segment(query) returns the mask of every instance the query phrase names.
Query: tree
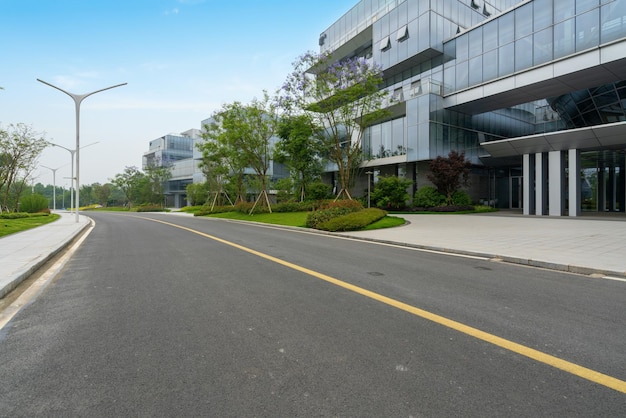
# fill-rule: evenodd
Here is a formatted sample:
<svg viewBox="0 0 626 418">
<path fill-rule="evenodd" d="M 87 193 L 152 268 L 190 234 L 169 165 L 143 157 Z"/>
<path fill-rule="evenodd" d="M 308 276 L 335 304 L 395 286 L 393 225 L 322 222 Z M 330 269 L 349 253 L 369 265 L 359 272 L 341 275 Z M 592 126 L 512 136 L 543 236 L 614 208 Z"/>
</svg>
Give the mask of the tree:
<svg viewBox="0 0 626 418">
<path fill-rule="evenodd" d="M 191 183 L 186 186 L 187 200 L 191 206 L 201 205 L 207 202 L 208 194 L 209 190 L 208 185 L 208 181 L 203 183 Z"/>
<path fill-rule="evenodd" d="M 465 152 L 458 153 L 452 149 L 449 153 L 447 158 L 440 156 L 430 162 L 430 167 L 431 173 L 426 176 L 437 188 L 440 193 L 446 196 L 446 202 L 449 206 L 453 204 L 453 194 L 463 186 L 469 185 L 469 177 L 471 166 L 471 162 L 465 159 Z"/>
<path fill-rule="evenodd" d="M 98 183 L 93 184 L 93 193 L 97 203 L 105 208 L 107 206 L 109 199 L 110 194 L 111 196 L 111 188 L 112 190 L 111 184 L 107 183 L 103 185 Z"/>
<path fill-rule="evenodd" d="M 387 94 L 386 90 L 379 88 L 383 81 L 381 68 L 368 62 L 365 58 L 355 57 L 337 62 L 328 54 L 307 53 L 299 58 L 294 64 L 294 70 L 288 77 L 282 89 L 281 106 L 290 114 L 307 114 L 314 125 L 323 127 L 320 138 L 323 142 L 328 159 L 337 166 L 340 188 L 337 198 L 344 197 L 351 199 L 349 191 L 354 184 L 355 176 L 362 161 L 362 139 L 365 128 L 380 120 L 389 113 L 382 108 L 384 98 Z"/>
<path fill-rule="evenodd" d="M 16 125 L 9 125 L 7 131 L 0 129 L 0 192 L 0 206 L 6 208 L 17 209 L 21 193 L 37 163 L 37 161 L 42 152 L 49 143 L 39 134 L 33 131 L 31 127 L 21 123 Z"/>
<path fill-rule="evenodd" d="M 216 123 L 211 125 L 212 130 L 206 134 L 229 150 L 225 154 L 231 156 L 235 152 L 240 159 L 237 163 L 238 168 L 249 167 L 254 171 L 259 181 L 261 191 L 251 211 L 251 213 L 259 202 L 271 211 L 271 207 L 267 193 L 268 183 L 268 174 L 273 155 L 273 138 L 275 137 L 279 119 L 275 102 L 265 91 L 262 99 L 253 99 L 251 103 L 247 105 L 237 102 L 225 105 L 213 117 Z"/>
<path fill-rule="evenodd" d="M 143 203 L 149 203 L 165 205 L 165 190 L 167 182 L 171 179 L 171 165 L 163 165 L 155 164 L 153 165 L 148 165 L 145 169 L 145 176 L 149 183 L 148 187 L 149 191 L 148 196 L 148 201 Z"/>
<path fill-rule="evenodd" d="M 323 146 L 320 140 L 319 128 L 312 124 L 308 116 L 304 114 L 285 118 L 279 123 L 277 134 L 280 138 L 276 145 L 274 156 L 275 161 L 284 164 L 289 170 L 292 182 L 298 190 L 300 202 L 305 199 L 309 184 L 319 179 L 323 169 L 323 162 L 322 155 Z"/>
<path fill-rule="evenodd" d="M 226 191 L 227 185 L 232 185 L 236 196 L 234 204 L 244 201 L 243 197 L 245 193 L 244 179 L 246 163 L 240 144 L 241 139 L 228 134 L 221 124 L 222 113 L 218 111 L 213 114 L 211 123 L 204 125 L 202 136 L 205 142 L 197 144 L 197 148 L 202 152 L 202 160 L 199 165 L 208 182 L 210 191 L 214 196 L 211 209 L 217 204 L 221 206 L 225 204 L 224 197 L 233 204 Z"/>
<path fill-rule="evenodd" d="M 135 166 L 125 167 L 124 172 L 116 174 L 115 178 L 111 180 L 113 184 L 117 186 L 122 192 L 130 209 L 134 201 L 140 197 L 141 189 L 145 181 L 145 175 Z"/>
</svg>

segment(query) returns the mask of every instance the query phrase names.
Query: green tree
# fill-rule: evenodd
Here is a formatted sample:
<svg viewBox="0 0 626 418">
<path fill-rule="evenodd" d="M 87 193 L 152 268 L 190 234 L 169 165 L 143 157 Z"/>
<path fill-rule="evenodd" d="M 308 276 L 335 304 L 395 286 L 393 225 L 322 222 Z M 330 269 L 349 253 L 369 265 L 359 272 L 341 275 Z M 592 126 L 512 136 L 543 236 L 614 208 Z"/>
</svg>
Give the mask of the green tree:
<svg viewBox="0 0 626 418">
<path fill-rule="evenodd" d="M 262 99 L 253 99 L 251 103 L 247 105 L 237 102 L 226 104 L 213 117 L 216 123 L 211 126 L 215 131 L 208 133 L 209 137 L 215 140 L 229 150 L 227 154 L 232 154 L 234 150 L 240 159 L 237 164 L 239 168 L 248 167 L 252 169 L 258 178 L 260 189 L 260 193 L 252 209 L 252 212 L 259 202 L 271 212 L 271 207 L 267 193 L 268 185 L 268 174 L 273 156 L 273 140 L 276 134 L 279 119 L 275 102 L 265 91 Z"/>
<path fill-rule="evenodd" d="M 232 187 L 235 197 L 235 204 L 244 200 L 245 189 L 244 180 L 246 164 L 246 160 L 240 147 L 241 139 L 231 135 L 221 125 L 222 114 L 219 110 L 213 114 L 211 123 L 204 125 L 204 131 L 202 135 L 204 142 L 197 144 L 197 148 L 202 152 L 202 160 L 199 165 L 208 183 L 210 192 L 213 196 L 212 208 L 216 203 L 221 206 L 225 204 L 225 198 L 231 202 L 227 189 Z"/>
<path fill-rule="evenodd" d="M 275 161 L 283 164 L 288 168 L 292 182 L 298 190 L 300 202 L 305 200 L 308 187 L 312 182 L 319 179 L 323 169 L 323 162 L 322 155 L 323 145 L 321 141 L 320 129 L 313 124 L 308 115 L 304 114 L 285 118 L 279 123 L 277 134 L 281 139 L 276 144 L 274 155 Z"/>
<path fill-rule="evenodd" d="M 109 198 L 111 194 L 112 187 L 110 183 L 107 183 L 103 185 L 96 183 L 93 186 L 93 193 L 97 203 L 105 208 L 108 204 Z"/>
<path fill-rule="evenodd" d="M 449 206 L 453 204 L 453 194 L 462 187 L 469 185 L 469 177 L 471 166 L 471 162 L 465 159 L 465 152 L 449 151 L 448 158 L 440 156 L 430 162 L 430 167 L 431 173 L 426 176 L 437 188 L 440 193 L 446 196 L 446 202 Z"/>
<path fill-rule="evenodd" d="M 149 184 L 148 186 L 149 190 L 147 201 L 142 203 L 149 203 L 165 205 L 165 191 L 167 183 L 171 178 L 171 165 L 156 165 L 150 165 L 145 168 L 145 176 Z"/>
<path fill-rule="evenodd" d="M 186 186 L 187 199 L 190 205 L 194 206 L 199 205 L 205 204 L 207 201 L 209 193 L 208 182 L 202 183 L 191 183 Z"/>
<path fill-rule="evenodd" d="M 31 127 L 21 123 L 14 125 L 9 125 L 7 130 L 0 129 L 0 207 L 9 208 L 12 210 L 17 208 L 21 194 L 37 164 L 37 161 L 42 152 L 49 143 L 39 134 L 33 131 Z"/>
<path fill-rule="evenodd" d="M 380 176 L 374 189 L 371 194 L 371 200 L 377 207 L 384 208 L 400 209 L 406 206 L 406 202 L 409 200 L 410 196 L 407 190 L 412 184 L 412 181 L 404 178 L 400 178 L 396 176 Z"/>
<path fill-rule="evenodd" d="M 294 70 L 288 77 L 282 89 L 281 107 L 291 114 L 307 114 L 314 125 L 325 127 L 320 132 L 327 158 L 337 166 L 340 190 L 337 197 L 352 198 L 349 191 L 353 187 L 356 175 L 362 161 L 362 141 L 364 129 L 388 115 L 388 111 L 383 108 L 383 99 L 387 94 L 386 90 L 379 88 L 383 81 L 381 68 L 368 62 L 365 58 L 355 57 L 340 61 L 335 61 L 330 54 L 307 53 L 294 62 Z"/>
<path fill-rule="evenodd" d="M 116 174 L 114 179 L 110 180 L 114 185 L 118 187 L 123 194 L 125 199 L 125 204 L 128 204 L 129 209 L 132 208 L 133 203 L 141 198 L 142 186 L 145 190 L 145 175 L 135 166 L 125 167 L 124 172 Z"/>
</svg>

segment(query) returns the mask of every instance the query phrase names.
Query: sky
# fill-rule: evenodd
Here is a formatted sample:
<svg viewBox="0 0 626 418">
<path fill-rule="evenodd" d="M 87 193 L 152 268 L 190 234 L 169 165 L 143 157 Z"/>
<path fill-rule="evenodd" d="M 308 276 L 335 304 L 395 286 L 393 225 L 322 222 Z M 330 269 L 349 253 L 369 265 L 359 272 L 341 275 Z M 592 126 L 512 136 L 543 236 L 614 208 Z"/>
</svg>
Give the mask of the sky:
<svg viewBox="0 0 626 418">
<path fill-rule="evenodd" d="M 37 81 L 41 79 L 73 94 L 84 94 L 122 83 L 127 85 L 97 93 L 84 99 L 80 107 L 80 184 L 106 183 L 130 166 L 141 168 L 142 156 L 148 150 L 149 142 L 164 135 L 201 127 L 201 122 L 227 103 L 238 101 L 245 103 L 262 96 L 264 90 L 272 93 L 283 84 L 297 57 L 309 51 L 318 51 L 318 36 L 354 6 L 358 0 L 0 0 L 0 104 L 0 128 L 6 130 L 11 125 L 22 123 L 47 140 L 72 150 L 76 149 L 76 122 L 74 101 L 64 93 Z M 58 147 L 44 149 L 38 163 L 56 170 L 56 186 L 70 186 L 70 152 Z M 34 183 L 53 184 L 52 170 L 40 167 L 34 171 Z"/>
</svg>

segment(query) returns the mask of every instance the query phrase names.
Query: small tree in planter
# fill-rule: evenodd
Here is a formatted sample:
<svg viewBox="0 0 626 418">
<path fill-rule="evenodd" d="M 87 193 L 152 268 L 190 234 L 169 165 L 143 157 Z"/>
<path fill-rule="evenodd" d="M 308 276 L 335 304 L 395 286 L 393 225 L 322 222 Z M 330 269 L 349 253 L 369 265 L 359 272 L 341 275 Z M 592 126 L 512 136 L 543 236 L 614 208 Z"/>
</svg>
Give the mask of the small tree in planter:
<svg viewBox="0 0 626 418">
<path fill-rule="evenodd" d="M 458 153 L 455 151 L 450 151 L 447 158 L 439 156 L 430 162 L 430 168 L 431 172 L 427 177 L 437 188 L 439 192 L 446 196 L 446 201 L 447 205 L 453 205 L 453 194 L 462 187 L 469 185 L 469 177 L 471 165 L 470 161 L 465 159 L 465 152 Z"/>
</svg>

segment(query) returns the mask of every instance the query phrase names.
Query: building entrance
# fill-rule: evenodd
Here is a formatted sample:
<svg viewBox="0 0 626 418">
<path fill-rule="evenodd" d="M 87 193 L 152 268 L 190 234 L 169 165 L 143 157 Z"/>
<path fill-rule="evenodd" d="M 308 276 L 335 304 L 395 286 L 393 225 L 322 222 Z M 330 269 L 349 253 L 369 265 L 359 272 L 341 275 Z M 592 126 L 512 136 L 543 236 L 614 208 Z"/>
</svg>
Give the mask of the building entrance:
<svg viewBox="0 0 626 418">
<path fill-rule="evenodd" d="M 622 150 L 618 151 L 601 151 L 585 152 L 581 153 L 581 196 L 582 210 L 588 212 L 626 212 L 626 153 Z"/>
<path fill-rule="evenodd" d="M 510 176 L 510 209 L 523 209 L 523 176 Z"/>
</svg>

